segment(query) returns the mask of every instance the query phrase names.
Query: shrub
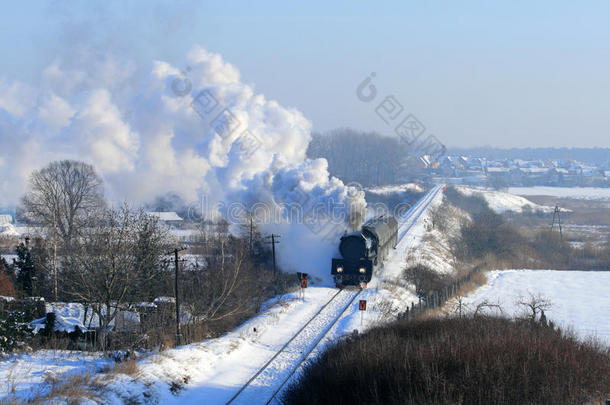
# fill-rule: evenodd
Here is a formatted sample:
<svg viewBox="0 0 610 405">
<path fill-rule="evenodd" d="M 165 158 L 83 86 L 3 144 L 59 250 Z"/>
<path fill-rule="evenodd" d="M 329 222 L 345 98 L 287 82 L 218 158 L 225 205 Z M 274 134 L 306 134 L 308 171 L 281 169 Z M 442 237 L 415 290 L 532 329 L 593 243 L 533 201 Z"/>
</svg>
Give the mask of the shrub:
<svg viewBox="0 0 610 405">
<path fill-rule="evenodd" d="M 378 404 L 556 404 L 580 404 L 604 400 L 610 389 L 610 349 L 593 342 L 583 342 L 556 329 L 532 322 L 486 317 L 466 318 L 436 318 L 397 322 L 388 326 L 375 328 L 358 337 L 338 343 L 307 367 L 297 382 L 286 389 L 282 400 L 289 404 L 350 404 L 355 403 Z"/>
<path fill-rule="evenodd" d="M 440 290 L 449 283 L 448 277 L 441 274 L 422 264 L 416 264 L 405 269 L 403 274 L 406 281 L 414 285 L 418 296 L 422 297 L 431 292 Z"/>
<path fill-rule="evenodd" d="M 29 340 L 34 336 L 28 326 L 28 318 L 25 312 L 16 310 L 11 310 L 9 311 L 5 311 L 0 317 L 0 353 L 10 353 L 26 345 Z"/>
</svg>

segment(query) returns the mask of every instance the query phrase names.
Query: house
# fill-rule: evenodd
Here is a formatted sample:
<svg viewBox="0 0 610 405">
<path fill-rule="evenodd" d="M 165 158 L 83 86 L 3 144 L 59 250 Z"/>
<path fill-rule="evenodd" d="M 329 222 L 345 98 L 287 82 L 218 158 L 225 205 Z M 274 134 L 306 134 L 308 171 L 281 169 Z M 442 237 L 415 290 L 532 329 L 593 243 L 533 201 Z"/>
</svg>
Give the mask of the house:
<svg viewBox="0 0 610 405">
<path fill-rule="evenodd" d="M 181 225 L 184 221 L 176 212 L 147 212 L 147 214 L 151 216 L 156 217 L 162 222 L 169 226 L 177 226 Z"/>
<path fill-rule="evenodd" d="M 0 214 L 0 225 L 8 225 L 13 223 L 13 220 L 12 215 L 6 214 Z"/>
</svg>

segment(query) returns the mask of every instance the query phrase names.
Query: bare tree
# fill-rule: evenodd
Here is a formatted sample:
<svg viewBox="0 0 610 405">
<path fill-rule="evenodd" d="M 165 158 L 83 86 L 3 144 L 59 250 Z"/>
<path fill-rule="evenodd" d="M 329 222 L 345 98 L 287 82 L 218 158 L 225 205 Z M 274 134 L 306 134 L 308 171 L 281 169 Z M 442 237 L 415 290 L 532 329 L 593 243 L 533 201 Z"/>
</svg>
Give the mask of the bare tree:
<svg viewBox="0 0 610 405">
<path fill-rule="evenodd" d="M 23 206 L 25 215 L 33 221 L 45 227 L 54 229 L 67 246 L 93 213 L 104 207 L 103 190 L 103 183 L 92 165 L 82 162 L 70 160 L 54 161 L 42 169 L 33 172 L 30 178 L 28 191 L 22 199 Z"/>
<path fill-rule="evenodd" d="M 196 270 L 191 272 L 188 282 L 189 290 L 186 297 L 190 310 L 202 321 L 216 321 L 231 317 L 242 315 L 253 310 L 253 297 L 254 273 L 252 268 L 253 264 L 248 253 L 247 242 L 234 239 L 226 233 L 219 233 L 208 238 L 208 248 L 206 254 L 207 267 L 204 271 Z"/>
<path fill-rule="evenodd" d="M 74 252 L 69 266 L 64 273 L 66 289 L 73 298 L 90 305 L 100 321 L 99 326 L 102 347 L 105 348 L 106 336 L 110 325 L 120 311 L 129 308 L 131 304 L 147 294 L 147 283 L 162 274 L 163 268 L 162 257 L 168 245 L 167 231 L 159 224 L 158 220 L 149 216 L 143 211 L 134 212 L 125 206 L 118 210 L 106 209 L 98 218 L 96 225 L 83 229 L 79 238 L 74 244 Z"/>
<path fill-rule="evenodd" d="M 486 299 L 477 304 L 473 314 L 475 317 L 478 316 L 482 316 L 485 310 L 494 309 L 500 312 L 500 314 L 504 314 L 500 303 L 498 302 L 492 302 Z"/>
<path fill-rule="evenodd" d="M 22 199 L 23 210 L 26 217 L 46 230 L 47 238 L 51 240 L 52 251 L 52 268 L 55 300 L 58 294 L 57 271 L 58 239 L 62 248 L 60 254 L 68 251 L 72 242 L 86 223 L 90 217 L 105 206 L 103 195 L 103 184 L 101 179 L 97 174 L 93 166 L 82 162 L 70 160 L 54 161 L 42 169 L 33 172 L 30 177 L 28 190 Z"/>
<path fill-rule="evenodd" d="M 517 299 L 517 304 L 525 308 L 525 311 L 528 313 L 527 318 L 532 321 L 536 321 L 537 315 L 545 310 L 548 310 L 552 305 L 550 301 L 539 294 L 535 296 L 533 293 L 529 293 L 528 299 L 523 298 Z"/>
</svg>

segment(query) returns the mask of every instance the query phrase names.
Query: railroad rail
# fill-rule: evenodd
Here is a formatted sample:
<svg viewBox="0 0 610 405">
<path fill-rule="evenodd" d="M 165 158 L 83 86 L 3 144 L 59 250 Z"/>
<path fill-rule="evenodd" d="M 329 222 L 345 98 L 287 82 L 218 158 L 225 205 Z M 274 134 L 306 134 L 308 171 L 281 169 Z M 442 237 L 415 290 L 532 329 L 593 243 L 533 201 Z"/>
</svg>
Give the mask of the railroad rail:
<svg viewBox="0 0 610 405">
<path fill-rule="evenodd" d="M 309 355 L 314 350 L 354 301 L 361 291 L 343 289 L 338 291 L 312 318 L 292 336 L 290 340 L 263 365 L 229 400 L 226 404 L 268 404 L 272 401 Z"/>
<path fill-rule="evenodd" d="M 441 190 L 443 186 L 442 185 L 438 185 L 433 188 L 421 199 L 403 216 L 404 220 L 401 221 L 398 228 L 398 242 L 400 242 L 405 235 L 409 232 L 423 212 L 425 211 Z"/>
</svg>

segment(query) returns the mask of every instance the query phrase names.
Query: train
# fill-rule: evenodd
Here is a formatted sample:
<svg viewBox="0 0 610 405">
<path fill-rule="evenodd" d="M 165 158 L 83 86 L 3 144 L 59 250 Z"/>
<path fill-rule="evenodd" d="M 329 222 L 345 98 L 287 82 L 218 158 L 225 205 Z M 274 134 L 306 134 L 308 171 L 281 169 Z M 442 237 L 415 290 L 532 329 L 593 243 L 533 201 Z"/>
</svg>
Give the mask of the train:
<svg viewBox="0 0 610 405">
<path fill-rule="evenodd" d="M 353 285 L 365 288 L 370 281 L 375 270 L 382 265 L 392 249 L 396 247 L 398 235 L 398 224 L 396 218 L 391 215 L 383 215 L 369 220 L 362 226 L 360 231 L 345 234 L 340 238 L 339 251 L 342 257 L 332 259 L 331 272 L 336 286 L 340 288 Z"/>
</svg>

